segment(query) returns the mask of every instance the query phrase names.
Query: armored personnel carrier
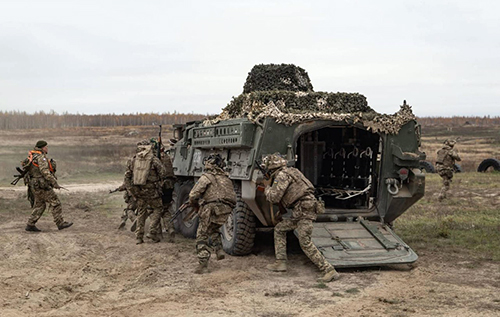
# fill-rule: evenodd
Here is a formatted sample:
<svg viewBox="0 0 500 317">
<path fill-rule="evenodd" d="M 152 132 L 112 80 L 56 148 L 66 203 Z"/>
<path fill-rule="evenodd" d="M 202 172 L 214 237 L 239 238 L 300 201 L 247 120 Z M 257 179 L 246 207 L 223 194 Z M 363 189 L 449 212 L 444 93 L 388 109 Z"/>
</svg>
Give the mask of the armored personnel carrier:
<svg viewBox="0 0 500 317">
<path fill-rule="evenodd" d="M 174 192 L 174 208 L 179 208 L 188 198 L 188 194 L 203 170 L 203 159 L 211 153 L 218 153 L 227 161 L 227 170 L 237 193 L 238 202 L 222 231 L 224 251 L 232 255 L 245 255 L 252 251 L 256 230 L 271 230 L 285 211 L 267 203 L 261 185 L 263 176 L 257 165 L 264 155 L 278 152 L 287 158 L 289 166 L 297 167 L 316 187 L 316 196 L 325 202 L 326 212 L 319 215 L 314 225 L 312 241 L 335 267 L 355 267 L 414 262 L 417 258 L 416 253 L 391 230 L 391 223 L 424 195 L 425 175 L 420 168 L 420 161 L 425 160 L 425 153 L 420 152 L 420 128 L 409 106 L 404 102 L 399 111 L 393 115 L 379 114 L 371 109 L 362 94 L 314 92 L 307 73 L 302 68 L 291 65 L 271 65 L 255 65 L 248 76 L 242 94 L 232 100 L 217 117 L 174 126 L 174 136 L 178 141 L 172 149 L 174 171 L 178 179 Z M 197 219 L 186 221 L 180 216 L 175 221 L 175 228 L 186 237 L 196 237 Z"/>
</svg>

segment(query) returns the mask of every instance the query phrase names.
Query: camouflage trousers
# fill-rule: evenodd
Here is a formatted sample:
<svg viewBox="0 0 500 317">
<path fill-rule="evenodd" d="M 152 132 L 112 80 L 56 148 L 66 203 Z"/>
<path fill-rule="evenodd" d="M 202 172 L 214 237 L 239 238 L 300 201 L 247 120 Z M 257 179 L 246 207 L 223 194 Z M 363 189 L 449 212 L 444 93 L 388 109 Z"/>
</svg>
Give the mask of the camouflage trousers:
<svg viewBox="0 0 500 317">
<path fill-rule="evenodd" d="M 135 231 L 136 238 L 142 239 L 144 235 L 146 219 L 150 216 L 150 229 L 149 231 L 151 235 L 155 236 L 161 232 L 159 231 L 160 225 L 160 221 L 163 208 L 161 198 L 157 195 L 145 196 L 138 196 L 137 199 L 138 210 L 137 219 L 137 227 Z"/>
<path fill-rule="evenodd" d="M 326 272 L 332 271 L 333 267 L 325 258 L 322 254 L 313 244 L 311 240 L 311 237 L 313 229 L 313 225 L 312 220 L 302 219 L 284 219 L 276 225 L 274 229 L 274 237 L 276 260 L 287 260 L 286 248 L 286 232 L 297 229 L 299 242 L 302 250 L 307 256 L 321 271 Z"/>
<path fill-rule="evenodd" d="M 200 264 L 204 264 L 208 263 L 211 253 L 211 251 L 216 253 L 218 250 L 222 249 L 222 243 L 220 233 L 220 229 L 227 219 L 232 210 L 231 206 L 221 203 L 209 203 L 201 207 L 199 211 L 199 224 L 196 237 L 196 246 L 197 256 Z"/>
<path fill-rule="evenodd" d="M 437 165 L 437 173 L 441 176 L 442 180 L 442 185 L 439 197 L 440 200 L 446 198 L 446 195 L 450 188 L 450 185 L 452 181 L 453 176 L 453 172 L 452 168 L 448 168 L 444 167 L 441 165 Z"/>
<path fill-rule="evenodd" d="M 124 223 L 128 220 L 126 219 L 130 219 L 131 222 L 134 222 L 136 217 L 135 210 L 136 212 L 137 207 L 137 203 L 134 201 L 128 203 L 126 208 L 123 211 L 123 213 L 121 217 L 123 223 Z"/>
<path fill-rule="evenodd" d="M 175 231 L 172 219 L 174 213 L 173 213 L 171 209 L 172 208 L 172 204 L 171 202 L 167 204 L 163 203 L 163 209 L 162 216 L 165 228 L 169 234 L 174 233 Z"/>
<path fill-rule="evenodd" d="M 43 214 L 47 207 L 48 206 L 52 214 L 54 222 L 58 226 L 64 222 L 62 215 L 62 210 L 61 203 L 57 195 L 53 189 L 46 190 L 44 189 L 33 188 L 35 199 L 33 210 L 28 220 L 27 225 L 34 226 L 39 219 Z"/>
</svg>

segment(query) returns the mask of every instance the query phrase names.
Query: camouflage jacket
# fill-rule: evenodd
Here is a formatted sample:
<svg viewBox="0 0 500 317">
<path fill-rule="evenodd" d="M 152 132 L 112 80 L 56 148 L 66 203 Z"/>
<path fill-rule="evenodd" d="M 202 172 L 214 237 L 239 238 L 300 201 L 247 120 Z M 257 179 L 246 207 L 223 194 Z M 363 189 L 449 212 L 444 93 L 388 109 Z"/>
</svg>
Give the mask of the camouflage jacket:
<svg viewBox="0 0 500 317">
<path fill-rule="evenodd" d="M 160 192 L 163 184 L 163 180 L 167 177 L 167 173 L 165 167 L 161 161 L 157 157 L 153 156 L 150 167 L 150 171 L 147 178 L 145 185 L 134 185 L 133 180 L 134 163 L 136 157 L 134 154 L 134 157 L 130 158 L 127 163 L 127 169 L 125 173 L 124 181 L 126 189 L 134 196 L 141 190 L 148 190 L 155 189 Z"/>
<path fill-rule="evenodd" d="M 461 161 L 461 159 L 457 151 L 452 148 L 452 147 L 445 145 L 444 147 L 437 152 L 437 157 L 436 164 L 441 164 L 445 168 L 453 168 L 455 163 L 455 161 Z"/>
<path fill-rule="evenodd" d="M 218 169 L 207 169 L 201 176 L 190 192 L 189 197 L 190 204 L 198 204 L 202 206 L 209 203 L 216 202 L 221 202 L 232 207 L 234 207 L 236 203 L 236 196 L 232 182 L 224 171 Z"/>
<path fill-rule="evenodd" d="M 176 178 L 173 170 L 173 166 L 172 161 L 170 157 L 167 153 L 163 152 L 162 152 L 161 156 L 161 160 L 166 170 L 166 180 L 165 178 L 164 188 L 168 189 L 172 189 L 174 186 Z"/>
<path fill-rule="evenodd" d="M 297 169 L 292 167 L 283 167 L 274 173 L 275 177 L 272 186 L 265 189 L 265 195 L 268 201 L 274 204 L 282 203 L 287 208 L 294 208 L 299 201 L 306 200 L 315 200 L 314 193 L 314 187 L 310 181 Z M 294 218 L 299 218 L 301 215 L 296 215 L 294 210 Z M 315 213 L 314 209 L 310 212 Z"/>
<path fill-rule="evenodd" d="M 40 148 L 35 147 L 33 151 L 30 151 L 31 163 L 29 158 L 23 161 L 23 167 L 27 166 L 30 178 L 29 183 L 36 188 L 45 189 L 50 189 L 54 187 L 57 183 L 50 161 Z"/>
</svg>

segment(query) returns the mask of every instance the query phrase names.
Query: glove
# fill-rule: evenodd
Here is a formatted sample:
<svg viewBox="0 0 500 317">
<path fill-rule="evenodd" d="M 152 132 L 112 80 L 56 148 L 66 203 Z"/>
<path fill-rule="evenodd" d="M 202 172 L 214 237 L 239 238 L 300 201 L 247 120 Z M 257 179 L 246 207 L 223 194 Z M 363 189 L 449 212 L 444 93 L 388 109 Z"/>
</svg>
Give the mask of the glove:
<svg viewBox="0 0 500 317">
<path fill-rule="evenodd" d="M 272 179 L 268 178 L 270 179 L 266 179 L 262 180 L 262 185 L 266 187 L 270 187 L 272 183 Z"/>
<path fill-rule="evenodd" d="M 57 183 L 52 187 L 55 189 L 61 189 L 62 187 L 58 184 Z"/>
</svg>

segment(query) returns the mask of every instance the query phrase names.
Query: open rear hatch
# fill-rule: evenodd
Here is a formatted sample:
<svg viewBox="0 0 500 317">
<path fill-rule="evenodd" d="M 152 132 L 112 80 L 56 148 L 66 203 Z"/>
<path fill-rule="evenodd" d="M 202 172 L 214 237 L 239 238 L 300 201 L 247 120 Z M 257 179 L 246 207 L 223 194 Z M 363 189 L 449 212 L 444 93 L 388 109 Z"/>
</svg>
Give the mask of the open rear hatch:
<svg viewBox="0 0 500 317">
<path fill-rule="evenodd" d="M 312 237 L 312 242 L 323 254 L 330 263 L 336 267 L 347 267 L 374 266 L 390 264 L 399 264 L 412 263 L 416 261 L 418 257 L 416 253 L 405 243 L 387 226 L 379 222 L 363 220 L 356 222 L 315 222 Z"/>
</svg>

